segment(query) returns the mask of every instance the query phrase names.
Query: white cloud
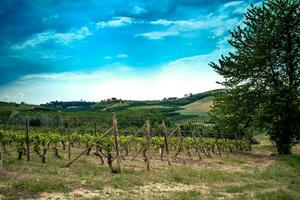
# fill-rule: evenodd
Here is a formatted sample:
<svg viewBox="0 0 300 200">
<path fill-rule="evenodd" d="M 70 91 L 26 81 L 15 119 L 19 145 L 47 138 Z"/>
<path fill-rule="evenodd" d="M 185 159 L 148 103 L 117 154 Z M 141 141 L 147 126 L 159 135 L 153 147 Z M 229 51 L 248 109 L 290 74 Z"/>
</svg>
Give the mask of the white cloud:
<svg viewBox="0 0 300 200">
<path fill-rule="evenodd" d="M 126 54 L 122 53 L 115 56 L 118 58 L 127 58 L 129 56 Z"/>
<path fill-rule="evenodd" d="M 18 94 L 19 99 L 20 98 L 21 98 L 25 97 L 25 94 L 21 92 Z"/>
<path fill-rule="evenodd" d="M 118 68 L 119 71 L 124 72 L 130 72 L 134 70 L 132 67 L 126 66 L 122 66 Z"/>
<path fill-rule="evenodd" d="M 226 3 L 223 6 L 223 8 L 219 9 L 223 12 L 227 12 L 225 11 L 230 12 L 236 14 L 244 14 L 246 12 L 247 8 L 249 8 L 250 5 L 244 1 L 234 1 Z"/>
<path fill-rule="evenodd" d="M 96 79 L 101 78 L 101 76 L 107 75 L 107 72 L 106 71 L 98 70 L 100 71 L 86 72 L 71 72 L 53 73 L 48 73 L 32 74 L 23 76 L 20 80 L 22 81 L 26 81 L 45 80 L 49 80 L 68 81 L 84 80 L 91 79 Z"/>
<path fill-rule="evenodd" d="M 160 19 L 158 20 L 149 22 L 151 23 L 149 24 L 160 25 L 168 26 L 177 22 L 173 21 L 172 21 L 164 19 Z"/>
<path fill-rule="evenodd" d="M 167 66 L 163 66 L 159 69 L 136 74 L 136 72 L 126 67 L 119 68 L 120 73 L 114 72 L 104 74 L 100 72 L 93 72 L 89 74 L 77 72 L 73 75 L 70 73 L 34 75 L 28 76 L 16 82 L 8 87 L 0 88 L 0 92 L 7 91 L 9 95 L 14 95 L 16 90 L 23 90 L 27 95 L 21 99 L 13 96 L 10 98 L 20 102 L 23 101 L 34 103 L 43 103 L 56 100 L 75 100 L 82 99 L 92 101 L 99 101 L 114 96 L 124 99 L 149 100 L 150 99 L 161 99 L 165 97 L 174 96 L 182 97 L 184 94 L 192 92 L 193 93 L 201 92 L 221 87 L 215 83 L 219 79 L 213 71 L 203 71 L 201 66 L 187 68 L 185 63 L 178 63 L 178 65 L 174 65 L 170 68 Z M 81 77 L 77 79 L 69 78 L 70 76 Z"/>
<path fill-rule="evenodd" d="M 233 7 L 241 6 L 239 5 L 246 3 L 243 1 L 231 1 L 233 2 L 229 2 L 222 5 L 226 8 Z"/>
<path fill-rule="evenodd" d="M 45 21 L 57 19 L 59 18 L 59 15 L 57 14 L 53 15 L 47 17 L 45 17 L 41 20 Z"/>
<path fill-rule="evenodd" d="M 40 51 L 38 55 L 41 59 L 49 61 L 59 61 L 67 59 L 72 57 L 73 56 L 65 55 L 61 54 L 63 53 L 57 53 L 56 51 L 52 52 Z"/>
<path fill-rule="evenodd" d="M 18 44 L 12 46 L 13 49 L 23 49 L 29 47 L 34 47 L 38 45 L 49 41 L 53 41 L 57 43 L 66 45 L 67 44 L 77 40 L 81 40 L 91 35 L 93 35 L 92 34 L 87 27 L 82 27 L 82 28 L 78 30 L 74 30 L 70 32 L 64 33 L 55 33 L 57 32 L 51 30 L 44 32 L 35 34 L 31 39 L 25 41 L 25 42 Z"/>
<path fill-rule="evenodd" d="M 40 54 L 41 59 L 48 60 L 55 60 L 57 58 L 56 54 L 52 53 L 42 52 Z"/>
<path fill-rule="evenodd" d="M 135 36 L 140 36 L 153 40 L 165 39 L 163 38 L 173 36 L 178 36 L 179 34 L 179 32 L 170 30 L 166 31 L 156 31 L 144 33 L 139 34 L 135 34 Z"/>
<path fill-rule="evenodd" d="M 236 26 L 241 24 L 240 18 L 236 17 L 232 17 L 232 13 L 239 14 L 243 14 L 247 9 L 250 5 L 243 1 L 234 1 L 222 5 L 214 12 L 202 17 L 189 19 L 185 20 L 174 20 L 160 19 L 150 22 L 150 24 L 155 25 L 161 26 L 165 27 L 165 30 L 161 31 L 148 32 L 144 33 L 137 34 L 134 36 L 143 36 L 149 39 L 163 39 L 169 36 L 178 36 L 185 33 L 195 32 L 203 30 L 207 30 L 211 32 L 212 38 L 217 37 L 224 35 L 227 31 L 235 28 Z"/>
<path fill-rule="evenodd" d="M 105 56 L 104 59 L 107 60 L 111 60 L 113 58 L 110 56 Z"/>
<path fill-rule="evenodd" d="M 57 33 L 55 34 L 55 38 L 59 44 L 60 43 L 66 44 L 75 40 L 81 40 L 87 37 L 88 36 L 92 35 L 92 34 L 87 27 L 82 27 L 81 29 L 74 32 L 64 33 Z"/>
<path fill-rule="evenodd" d="M 167 26 L 167 30 L 158 32 L 160 36 L 158 39 L 162 39 L 167 36 L 177 36 L 181 34 L 182 33 L 192 32 L 202 30 L 210 30 L 213 36 L 217 37 L 223 35 L 226 31 L 234 28 L 240 21 L 239 19 L 235 17 L 233 18 L 229 18 L 229 16 L 225 14 L 221 14 L 217 15 L 209 14 L 211 15 L 205 16 L 206 17 L 200 19 L 178 20 L 173 21 L 162 19 L 150 22 L 150 23 L 154 25 L 158 25 Z M 146 33 L 138 34 L 138 36 L 144 36 L 150 38 L 148 39 L 153 39 L 153 37 L 149 37 L 153 34 L 153 32 L 150 32 Z"/>
<path fill-rule="evenodd" d="M 228 48 L 224 43 L 225 40 L 219 40 L 218 49 L 209 53 L 195 56 L 182 58 L 174 60 L 160 66 L 160 67 L 142 71 L 138 70 L 134 70 L 134 67 L 120 64 L 121 63 L 114 63 L 101 68 L 101 70 L 86 72 L 75 72 L 53 73 L 37 74 L 27 75 L 10 85 L 4 87 L 0 87 L 0 93 L 10 95 L 10 99 L 35 103 L 43 103 L 54 100 L 75 100 L 82 99 L 92 101 L 97 101 L 114 96 L 124 99 L 135 99 L 139 100 L 154 99 L 161 99 L 165 97 L 175 96 L 180 97 L 187 93 L 196 93 L 222 87 L 215 82 L 223 80 L 214 72 L 212 68 L 207 67 L 211 61 L 217 61 L 220 55 L 228 52 Z M 16 96 L 20 91 L 26 95 L 21 99 Z"/>
<path fill-rule="evenodd" d="M 128 25 L 132 23 L 133 23 L 133 19 L 128 17 L 116 17 L 112 20 L 108 21 L 101 21 L 96 23 L 97 27 L 101 28 L 108 27 L 119 27 Z"/>
<path fill-rule="evenodd" d="M 3 101 L 9 101 L 10 98 L 11 97 L 5 94 L 1 97 L 2 102 Z"/>
<path fill-rule="evenodd" d="M 136 14 L 142 14 L 147 12 L 146 9 L 143 8 L 138 6 L 134 6 L 133 9 L 133 13 Z"/>
<path fill-rule="evenodd" d="M 118 54 L 114 56 L 105 56 L 104 59 L 107 60 L 112 60 L 114 58 L 127 58 L 128 56 L 128 54 L 123 53 L 119 53 L 121 54 Z"/>
</svg>

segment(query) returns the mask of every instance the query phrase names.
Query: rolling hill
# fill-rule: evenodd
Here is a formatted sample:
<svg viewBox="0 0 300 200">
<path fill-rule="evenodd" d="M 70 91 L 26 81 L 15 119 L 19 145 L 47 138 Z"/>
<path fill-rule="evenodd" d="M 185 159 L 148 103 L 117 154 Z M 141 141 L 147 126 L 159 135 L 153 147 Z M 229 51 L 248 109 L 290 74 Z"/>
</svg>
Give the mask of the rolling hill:
<svg viewBox="0 0 300 200">
<path fill-rule="evenodd" d="M 63 113 L 74 113 L 71 115 L 78 113 L 78 115 L 83 112 L 87 113 L 92 116 L 99 114 L 99 115 L 112 112 L 124 112 L 122 111 L 138 112 L 143 110 L 147 110 L 150 112 L 155 111 L 159 111 L 166 117 L 174 121 L 185 121 L 189 120 L 196 121 L 201 121 L 205 122 L 209 121 L 209 117 L 208 113 L 211 108 L 214 96 L 224 94 L 225 90 L 221 89 L 195 94 L 181 98 L 177 98 L 151 101 L 136 101 L 132 100 L 110 99 L 97 102 L 74 101 L 68 102 L 62 102 L 56 101 L 40 105 L 31 105 L 1 102 L 0 107 L 0 112 L 3 119 L 0 121 L 6 121 L 13 112 L 20 112 L 29 111 L 35 113 L 43 113 L 51 111 L 51 113 L 55 113 L 63 111 Z"/>
<path fill-rule="evenodd" d="M 213 106 L 213 97 L 211 96 L 201 99 L 196 101 L 192 103 L 182 106 L 181 107 L 183 112 L 189 112 L 204 113 L 208 113 L 211 109 L 212 104 Z"/>
</svg>

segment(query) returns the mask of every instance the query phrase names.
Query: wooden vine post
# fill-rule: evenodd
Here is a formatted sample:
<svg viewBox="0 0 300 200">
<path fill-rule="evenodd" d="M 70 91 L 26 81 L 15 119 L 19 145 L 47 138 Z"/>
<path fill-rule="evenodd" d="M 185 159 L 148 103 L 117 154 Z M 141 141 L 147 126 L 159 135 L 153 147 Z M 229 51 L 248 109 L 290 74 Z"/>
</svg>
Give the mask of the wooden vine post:
<svg viewBox="0 0 300 200">
<path fill-rule="evenodd" d="M 204 144 L 204 148 L 202 149 L 204 154 L 209 158 L 211 158 L 212 157 L 209 149 L 206 144 Z M 204 141 L 202 136 L 203 132 L 202 128 L 199 133 L 200 140 L 203 144 Z"/>
<path fill-rule="evenodd" d="M 183 162 L 184 166 L 186 163 L 184 151 L 184 143 L 182 134 L 180 125 L 179 122 L 176 126 L 176 128 L 177 134 L 180 140 L 180 144 L 179 144 L 180 146 L 178 154 L 179 153 L 181 152 L 182 154 Z"/>
<path fill-rule="evenodd" d="M 68 141 L 68 160 L 71 160 L 71 144 L 70 129 L 70 122 L 68 122 L 67 127 Z"/>
<path fill-rule="evenodd" d="M 192 131 L 192 136 L 194 141 L 196 145 L 195 147 L 196 149 L 197 154 L 199 158 L 199 160 L 202 160 L 202 157 L 200 153 L 199 147 L 197 143 L 198 143 L 198 139 L 197 141 L 194 131 Z"/>
<path fill-rule="evenodd" d="M 225 151 L 227 158 L 228 156 L 228 148 L 227 150 L 226 146 L 223 145 L 223 151 Z M 225 144 L 227 142 L 227 138 L 224 139 L 223 133 L 221 132 L 220 131 L 221 137 L 221 138 L 224 142 L 225 140 Z"/>
<path fill-rule="evenodd" d="M 94 134 L 96 138 L 97 136 L 97 124 L 95 121 L 94 126 Z M 97 143 L 96 146 L 96 153 L 99 154 L 99 149 Z"/>
<path fill-rule="evenodd" d="M 4 170 L 3 169 L 3 154 L 2 143 L 0 143 L 0 171 Z"/>
<path fill-rule="evenodd" d="M 150 153 L 151 149 L 151 136 L 150 125 L 149 120 L 146 120 L 145 134 L 146 142 L 146 159 L 147 169 L 149 172 L 151 168 L 150 165 L 150 157 L 151 155 L 150 156 L 151 151 Z"/>
<path fill-rule="evenodd" d="M 221 155 L 222 157 L 221 149 L 220 145 L 219 138 L 221 134 L 219 128 L 218 130 L 218 134 L 216 136 L 217 149 L 220 157 Z"/>
<path fill-rule="evenodd" d="M 251 143 L 251 135 L 247 130 L 246 135 L 246 136 L 248 148 L 247 150 L 250 151 L 252 150 Z"/>
<path fill-rule="evenodd" d="M 117 167 L 118 167 L 117 171 L 120 173 L 121 173 L 121 161 L 120 148 L 119 150 L 120 144 L 120 140 L 119 133 L 118 129 L 117 120 L 116 114 L 113 114 L 113 120 L 114 136 L 115 141 L 116 153 Z"/>
<path fill-rule="evenodd" d="M 166 150 L 167 156 L 168 165 L 171 165 L 171 162 L 169 150 L 168 138 L 165 130 L 166 126 L 164 120 L 162 123 L 162 131 L 164 138 L 164 145 Z"/>
<path fill-rule="evenodd" d="M 30 160 L 30 145 L 29 130 L 29 120 L 27 117 L 26 122 L 26 156 L 28 163 Z"/>
<path fill-rule="evenodd" d="M 238 140 L 237 142 L 238 138 L 236 131 L 235 133 L 235 149 L 237 153 L 238 149 Z"/>
<path fill-rule="evenodd" d="M 76 157 L 72 160 L 66 165 L 64 166 L 66 167 L 70 167 L 71 165 L 72 164 L 76 161 L 91 148 L 94 144 L 94 143 L 89 146 Z M 102 136 L 98 138 L 95 142 L 96 143 L 100 141 L 105 137 L 111 133 L 114 129 L 112 126 L 111 128 L 106 131 Z"/>
</svg>

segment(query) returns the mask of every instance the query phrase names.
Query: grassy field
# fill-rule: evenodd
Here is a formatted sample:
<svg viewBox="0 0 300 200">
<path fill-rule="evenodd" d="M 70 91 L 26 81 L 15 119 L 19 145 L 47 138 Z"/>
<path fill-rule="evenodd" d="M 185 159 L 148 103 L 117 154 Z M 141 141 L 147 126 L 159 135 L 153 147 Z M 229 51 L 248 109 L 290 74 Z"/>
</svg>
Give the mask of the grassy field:
<svg viewBox="0 0 300 200">
<path fill-rule="evenodd" d="M 166 106 L 160 105 L 149 105 L 147 106 L 137 106 L 127 108 L 130 110 L 145 109 L 164 109 L 171 108 Z"/>
<path fill-rule="evenodd" d="M 3 110 L 13 111 L 18 110 L 26 110 L 31 109 L 35 106 L 34 105 L 20 104 L 10 103 L 6 103 L 0 102 L 0 108 L 1 112 Z"/>
<path fill-rule="evenodd" d="M 180 108 L 183 108 L 182 113 L 186 112 L 187 113 L 206 113 L 210 111 L 213 104 L 213 97 L 208 97 L 201 99 L 190 104 L 185 105 Z"/>
<path fill-rule="evenodd" d="M 15 153 L 5 154 L 4 164 L 5 170 L 0 176 L 0 199 L 123 199 L 237 199 L 300 199 L 300 164 L 299 145 L 294 151 L 295 155 L 283 156 L 274 155 L 275 149 L 265 137 L 260 137 L 261 144 L 253 146 L 253 151 L 249 153 L 238 153 L 220 156 L 214 155 L 212 159 L 206 158 L 202 161 L 191 160 L 185 165 L 178 163 L 169 166 L 155 157 L 152 160 L 152 171 L 147 173 L 145 165 L 141 158 L 136 161 L 123 161 L 123 174 L 112 174 L 106 165 L 101 166 L 95 156 L 85 156 L 69 168 L 62 167 L 68 161 L 55 158 L 49 152 L 46 164 L 42 164 L 36 154 L 32 153 L 32 162 L 17 161 Z"/>
</svg>

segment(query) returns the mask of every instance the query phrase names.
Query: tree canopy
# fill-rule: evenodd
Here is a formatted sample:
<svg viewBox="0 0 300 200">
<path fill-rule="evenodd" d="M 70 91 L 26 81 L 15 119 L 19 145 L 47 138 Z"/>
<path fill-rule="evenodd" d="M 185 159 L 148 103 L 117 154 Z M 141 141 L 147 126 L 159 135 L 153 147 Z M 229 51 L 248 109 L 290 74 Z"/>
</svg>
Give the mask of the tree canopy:
<svg viewBox="0 0 300 200">
<path fill-rule="evenodd" d="M 262 6 L 256 7 L 252 6 L 246 13 L 243 25 L 230 32 L 231 37 L 228 42 L 233 47 L 233 51 L 226 56 L 222 56 L 218 63 L 210 63 L 214 70 L 224 78 L 224 82 L 221 83 L 227 88 L 228 94 L 217 98 L 214 102 L 214 106 L 212 115 L 217 122 L 217 126 L 228 131 L 233 131 L 245 133 L 251 129 L 258 128 L 269 134 L 271 139 L 275 142 L 277 149 L 280 154 L 286 154 L 291 153 L 291 147 L 299 141 L 300 137 L 300 90 L 299 88 L 300 82 L 300 3 L 296 0 L 270 0 L 265 2 Z"/>
</svg>

